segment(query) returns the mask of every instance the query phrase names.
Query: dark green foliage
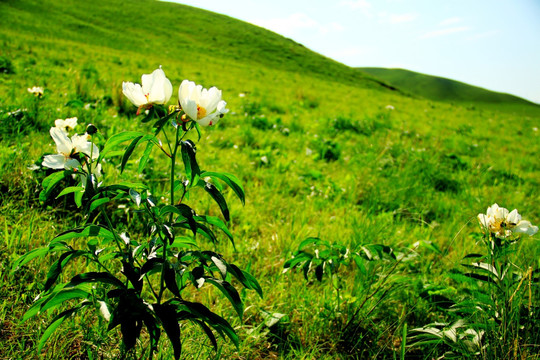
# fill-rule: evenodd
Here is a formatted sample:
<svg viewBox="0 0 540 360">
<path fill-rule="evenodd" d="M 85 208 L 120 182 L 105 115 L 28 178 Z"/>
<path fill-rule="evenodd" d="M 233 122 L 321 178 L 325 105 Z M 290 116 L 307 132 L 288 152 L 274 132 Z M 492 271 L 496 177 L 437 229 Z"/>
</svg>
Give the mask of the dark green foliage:
<svg viewBox="0 0 540 360">
<path fill-rule="evenodd" d="M 4 56 L 0 56 L 0 73 L 7 74 L 12 74 L 16 71 L 14 71 L 14 67 L 10 59 Z"/>
</svg>

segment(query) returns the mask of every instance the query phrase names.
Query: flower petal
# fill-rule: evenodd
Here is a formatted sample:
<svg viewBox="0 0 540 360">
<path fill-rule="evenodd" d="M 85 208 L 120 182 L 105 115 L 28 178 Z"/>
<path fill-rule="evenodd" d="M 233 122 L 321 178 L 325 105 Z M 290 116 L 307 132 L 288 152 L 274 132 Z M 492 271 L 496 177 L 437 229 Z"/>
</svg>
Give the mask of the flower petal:
<svg viewBox="0 0 540 360">
<path fill-rule="evenodd" d="M 531 236 L 537 233 L 538 231 L 538 226 L 536 226 L 532 225 L 529 221 L 525 220 L 521 220 L 515 227 L 513 231 L 517 233 L 524 233 Z"/>
<path fill-rule="evenodd" d="M 66 158 L 64 155 L 58 154 L 54 154 L 56 155 L 48 155 L 44 156 L 44 159 L 42 165 L 45 167 L 53 169 L 64 169 L 64 167 L 66 162 Z"/>
<path fill-rule="evenodd" d="M 50 129 L 50 134 L 53 139 L 54 140 L 57 147 L 57 152 L 65 156 L 69 156 L 72 152 L 73 148 L 71 140 L 67 137 L 66 133 L 62 130 L 54 127 Z"/>
<path fill-rule="evenodd" d="M 509 224 L 513 225 L 518 224 L 521 220 L 521 216 L 518 212 L 517 209 L 513 209 L 506 217 L 506 222 Z"/>
<path fill-rule="evenodd" d="M 122 87 L 123 93 L 135 106 L 139 107 L 146 104 L 147 100 L 142 88 L 140 84 L 135 84 L 131 82 L 123 82 Z"/>
</svg>

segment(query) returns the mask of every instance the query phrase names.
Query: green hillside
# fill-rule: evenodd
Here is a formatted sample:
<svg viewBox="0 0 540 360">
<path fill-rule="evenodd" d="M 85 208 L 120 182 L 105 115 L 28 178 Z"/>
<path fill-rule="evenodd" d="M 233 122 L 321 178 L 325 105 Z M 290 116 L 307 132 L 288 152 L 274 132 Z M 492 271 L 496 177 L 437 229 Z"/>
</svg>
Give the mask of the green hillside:
<svg viewBox="0 0 540 360">
<path fill-rule="evenodd" d="M 445 78 L 423 74 L 408 70 L 402 69 L 392 69 L 372 67 L 357 68 L 365 73 L 370 74 L 399 89 L 409 94 L 437 101 L 453 101 L 474 103 L 511 104 L 537 106 L 538 105 L 516 96 L 492 91 L 453 80 Z"/>
<path fill-rule="evenodd" d="M 185 301 L 200 301 L 231 323 L 240 340 L 238 348 L 216 334 L 218 352 L 196 324 L 182 323 L 182 358 L 268 359 L 434 359 L 455 350 L 468 359 L 498 359 L 514 353 L 516 359 L 538 359 L 540 324 L 531 314 L 540 295 L 538 284 L 539 235 L 524 237 L 504 255 L 513 260 L 511 285 L 503 291 L 512 301 L 500 301 L 484 293 L 492 283 L 477 284 L 488 276 L 459 276 L 465 254 L 484 252 L 477 216 L 493 204 L 515 209 L 534 225 L 539 225 L 540 151 L 540 107 L 508 95 L 496 94 L 445 79 L 430 98 L 421 91 L 434 88 L 433 79 L 423 76 L 418 88 L 402 87 L 381 76 L 350 68 L 267 30 L 225 16 L 177 4 L 147 0 L 0 0 L 0 358 L 35 359 L 39 340 L 57 313 L 45 311 L 24 322 L 20 321 L 43 289 L 53 257 L 34 260 L 12 273 L 13 263 L 25 252 L 48 244 L 57 234 L 90 221 L 102 223 L 99 215 L 82 217 L 71 196 L 40 201 L 45 170 L 30 171 L 42 155 L 57 151 L 49 132 L 56 119 L 79 118 L 76 132 L 83 133 L 86 124 L 94 124 L 99 130 L 95 138 L 100 151 L 111 136 L 124 131 L 152 132 L 152 122 L 144 123 L 136 108 L 122 93 L 122 81 L 141 82 L 141 74 L 149 74 L 161 65 L 174 89 L 168 105 L 177 104 L 179 84 L 185 79 L 221 89 L 229 111 L 218 124 L 186 137 L 197 143 L 197 160 L 201 169 L 235 174 L 245 189 L 245 206 L 227 184 L 222 190 L 230 211 L 228 227 L 234 236 L 234 247 L 220 231 L 217 243 L 195 238 L 200 250 L 214 250 L 258 279 L 265 296 L 244 289 L 238 292 L 246 306 L 241 320 L 224 295 L 206 283 L 200 290 L 187 283 Z M 95 311 L 96 304 L 87 305 L 89 310 L 64 321 L 41 350 L 45 359 L 121 359 L 119 327 L 108 332 L 105 318 Z M 113 150 L 103 161 L 103 187 L 120 182 L 146 182 L 159 205 L 166 204 L 172 191 L 167 186 L 170 159 L 154 146 L 145 169 L 138 171 L 144 148 L 139 145 L 125 164 Z M 339 276 L 325 276 L 335 263 L 305 267 L 309 281 L 305 281 L 301 270 L 283 273 L 283 267 L 307 237 L 319 237 L 340 249 Z M 420 346 L 412 346 L 408 331 L 433 323 L 457 323 L 475 327 L 484 336 L 480 356 L 470 342 L 471 331 L 459 334 L 468 342 L 452 343 L 452 335 Z M 138 207 L 132 202 L 111 199 L 106 208 L 116 212 L 114 231 L 129 229 L 133 240 L 149 241 Z M 207 215 L 223 218 L 220 207 L 203 192 L 184 198 L 179 189 L 188 176 L 179 158 L 177 164 L 177 198 Z M 88 263 L 80 257 L 66 264 L 59 283 L 88 268 Z M 517 320 L 504 312 L 504 322 L 513 326 L 500 326 L 499 311 L 473 312 L 494 302 L 494 306 L 509 305 Z M 144 326 L 142 338 L 128 358 L 144 358 L 150 341 Z M 173 350 L 163 332 L 158 358 L 173 359 Z M 70 244 L 100 252 L 94 243 L 69 238 Z M 348 249 L 373 249 L 372 254 L 353 260 Z M 41 98 L 27 90 L 37 85 L 45 89 Z M 453 300 L 465 304 L 459 311 L 449 311 Z M 158 141 L 168 143 L 163 133 L 174 131 L 168 122 Z M 176 227 L 176 235 L 193 236 Z M 329 251 L 319 251 L 313 257 L 326 256 Z M 159 271 L 158 262 L 149 271 Z"/>
</svg>

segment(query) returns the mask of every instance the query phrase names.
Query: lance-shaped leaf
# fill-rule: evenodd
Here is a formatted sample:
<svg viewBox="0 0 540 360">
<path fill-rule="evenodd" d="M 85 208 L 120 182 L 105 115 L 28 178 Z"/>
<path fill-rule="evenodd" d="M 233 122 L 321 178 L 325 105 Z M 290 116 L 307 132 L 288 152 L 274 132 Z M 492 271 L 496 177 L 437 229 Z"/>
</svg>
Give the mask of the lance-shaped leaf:
<svg viewBox="0 0 540 360">
<path fill-rule="evenodd" d="M 71 280 L 66 286 L 75 286 L 84 283 L 90 283 L 95 282 L 113 285 L 120 288 L 125 288 L 124 284 L 117 278 L 111 274 L 106 272 L 88 272 L 74 276 Z"/>
<path fill-rule="evenodd" d="M 235 345 L 238 349 L 239 343 L 239 338 L 229 323 L 224 319 L 211 311 L 205 305 L 195 302 L 190 302 L 183 300 L 170 301 L 177 307 L 177 311 L 184 312 L 184 311 L 199 319 L 207 324 L 215 330 L 223 337 L 228 337 Z M 188 318 L 192 317 L 185 317 Z"/>
<path fill-rule="evenodd" d="M 154 144 L 154 143 L 155 142 L 149 141 L 140 159 L 138 169 L 138 173 L 142 173 L 147 164 L 151 154 Z"/>
<path fill-rule="evenodd" d="M 44 291 L 48 291 L 54 284 L 61 273 L 63 268 L 67 265 L 68 262 L 80 256 L 83 256 L 91 254 L 89 252 L 81 250 L 72 250 L 62 254 L 58 260 L 51 266 L 47 275 L 47 279 L 44 287 Z"/>
<path fill-rule="evenodd" d="M 227 264 L 227 271 L 237 278 L 238 281 L 247 288 L 251 290 L 255 290 L 259 295 L 261 297 L 263 297 L 263 292 L 261 287 L 256 278 L 252 276 L 249 272 L 242 270 L 233 264 Z"/>
<path fill-rule="evenodd" d="M 78 311 L 85 306 L 90 305 L 92 302 L 85 302 L 79 306 L 66 310 L 57 315 L 52 321 L 47 328 L 41 337 L 38 343 L 37 352 L 39 354 L 44 345 L 49 338 L 54 332 L 63 322 L 67 318 Z"/>
<path fill-rule="evenodd" d="M 211 329 L 202 321 L 196 319 L 192 320 L 192 321 L 199 325 L 205 333 L 211 342 L 215 350 L 217 351 L 217 342 L 215 337 Z"/>
<path fill-rule="evenodd" d="M 12 267 L 12 271 L 16 271 L 18 270 L 23 266 L 37 257 L 43 257 L 49 252 L 49 248 L 45 247 L 40 248 L 34 249 L 26 253 L 17 259 L 14 263 Z"/>
<path fill-rule="evenodd" d="M 132 140 L 132 141 L 125 150 L 121 163 L 120 170 L 121 174 L 123 172 L 126 164 L 139 142 L 143 137 L 144 136 L 139 136 Z"/>
<path fill-rule="evenodd" d="M 54 238 L 51 244 L 52 245 L 57 242 L 60 242 L 74 238 L 83 237 L 89 237 L 93 236 L 102 237 L 109 240 L 114 240 L 114 234 L 108 229 L 102 226 L 96 225 L 91 224 L 84 227 L 74 229 L 66 231 L 60 234 Z"/>
<path fill-rule="evenodd" d="M 176 273 L 174 267 L 167 261 L 165 261 L 163 267 L 163 274 L 165 282 L 166 287 L 176 296 L 179 298 L 181 297 L 180 292 L 176 279 Z"/>
<path fill-rule="evenodd" d="M 235 193 L 240 200 L 241 200 L 242 204 L 245 204 L 245 193 L 243 188 L 239 180 L 233 175 L 228 173 L 224 173 L 212 172 L 205 171 L 199 176 L 202 178 L 207 177 L 216 178 L 226 183 Z"/>
<path fill-rule="evenodd" d="M 43 201 L 47 200 L 47 199 L 52 191 L 66 176 L 66 171 L 59 171 L 53 173 L 45 178 L 42 182 L 43 189 L 40 194 L 40 200 Z"/>
<path fill-rule="evenodd" d="M 181 141 L 181 149 L 182 159 L 184 163 L 187 178 L 190 180 L 190 184 L 194 184 L 197 177 L 200 176 L 200 170 L 196 160 L 196 147 L 194 143 L 190 140 Z"/>
<path fill-rule="evenodd" d="M 118 145 L 122 143 L 139 137 L 144 136 L 144 133 L 137 131 L 126 131 L 112 136 L 109 138 L 100 154 L 99 159 L 98 157 L 98 162 L 114 150 L 115 150 Z"/>
<path fill-rule="evenodd" d="M 44 312 L 51 309 L 55 309 L 64 303 L 65 301 L 73 299 L 81 298 L 88 299 L 91 295 L 89 292 L 80 288 L 71 288 L 65 289 L 65 288 L 53 292 L 49 294 L 49 295 L 38 300 L 26 311 L 21 320 L 23 322 L 36 315 Z"/>
<path fill-rule="evenodd" d="M 197 224 L 194 218 L 196 214 L 194 210 L 188 206 L 184 204 L 179 204 L 177 205 L 167 205 L 163 207 L 160 211 L 161 218 L 170 213 L 176 214 L 180 216 L 187 221 L 187 223 L 195 236 L 197 229 Z M 172 226 L 175 226 L 180 222 L 176 219 Z"/>
<path fill-rule="evenodd" d="M 111 200 L 107 197 L 103 198 L 99 198 L 91 202 L 89 209 L 89 212 L 91 212 L 103 205 L 109 202 Z"/>
<path fill-rule="evenodd" d="M 176 311 L 176 307 L 171 304 L 153 304 L 153 307 L 156 314 L 161 322 L 166 333 L 170 340 L 173 347 L 174 355 L 174 359 L 179 359 L 181 355 L 182 347 L 180 336 L 180 328 Z"/>
<path fill-rule="evenodd" d="M 205 277 L 206 282 L 210 283 L 217 287 L 229 300 L 236 311 L 241 320 L 243 316 L 244 307 L 241 299 L 237 291 L 229 282 L 209 277 Z"/>
<path fill-rule="evenodd" d="M 196 215 L 195 220 L 199 221 L 203 221 L 211 225 L 215 226 L 219 229 L 225 233 L 230 240 L 234 247 L 234 240 L 232 234 L 229 230 L 224 222 L 220 218 L 212 216 L 207 216 L 203 215 L 201 216 L 197 216 Z"/>
<path fill-rule="evenodd" d="M 155 136 L 157 136 L 159 134 L 163 127 L 167 122 L 169 120 L 173 117 L 179 114 L 177 113 L 179 112 L 174 111 L 169 114 L 168 115 L 161 118 L 157 121 L 154 123 L 153 128 L 155 128 Z"/>
<path fill-rule="evenodd" d="M 204 187 L 205 191 L 207 191 L 216 202 L 219 206 L 222 213 L 226 221 L 230 221 L 229 210 L 225 199 L 219 190 L 212 184 L 208 182 L 207 182 Z"/>
<path fill-rule="evenodd" d="M 81 186 L 74 186 L 70 187 L 67 187 L 62 190 L 56 198 L 59 198 L 68 194 L 76 192 L 84 192 L 85 188 Z"/>
</svg>

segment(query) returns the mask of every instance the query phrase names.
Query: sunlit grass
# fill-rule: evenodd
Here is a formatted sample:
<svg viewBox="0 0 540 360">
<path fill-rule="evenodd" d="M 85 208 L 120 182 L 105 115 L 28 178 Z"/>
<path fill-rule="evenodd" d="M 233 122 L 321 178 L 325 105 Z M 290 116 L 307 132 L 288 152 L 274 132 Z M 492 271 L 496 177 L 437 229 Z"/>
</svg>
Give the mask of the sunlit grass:
<svg viewBox="0 0 540 360">
<path fill-rule="evenodd" d="M 227 194 L 231 210 L 231 231 L 235 235 L 236 251 L 223 239 L 216 247 L 232 261 L 250 269 L 263 286 L 264 298 L 246 292 L 246 313 L 242 325 L 218 293 L 194 293 L 222 306 L 223 315 L 233 323 L 243 341 L 239 350 L 221 341 L 223 358 L 277 358 L 295 359 L 398 356 L 404 322 L 411 328 L 444 319 L 444 315 L 420 295 L 427 285 L 446 285 L 448 294 L 458 294 L 461 288 L 445 275 L 465 254 L 479 250 L 470 234 L 480 231 L 475 216 L 493 202 L 519 208 L 533 223 L 539 223 L 538 193 L 540 174 L 539 110 L 533 106 L 514 108 L 509 104 L 465 106 L 409 98 L 381 87 L 342 66 L 312 54 L 292 42 L 234 20 L 175 5 L 143 1 L 126 4 L 21 1 L 0 4 L 3 22 L 0 32 L 3 57 L 10 60 L 14 72 L 0 74 L 0 249 L 1 347 L 6 358 L 34 358 L 35 345 L 53 314 L 21 324 L 19 320 L 39 292 L 52 259 L 29 264 L 22 272 L 10 273 L 11 264 L 23 251 L 47 244 L 53 236 L 80 220 L 68 217 L 69 200 L 39 204 L 39 176 L 27 169 L 42 153 L 55 151 L 47 131 L 56 118 L 78 117 L 80 124 L 94 123 L 100 129 L 101 147 L 110 134 L 144 126 L 135 116 L 136 108 L 121 97 L 121 81 L 139 82 L 140 76 L 161 65 L 175 86 L 184 78 L 221 89 L 231 111 L 216 127 L 204 130 L 199 162 L 202 168 L 233 173 L 243 182 L 246 192 L 246 206 Z M 399 264 L 391 289 L 378 306 L 375 297 L 360 314 L 372 313 L 358 322 L 358 333 L 343 342 L 335 324 L 356 312 L 352 306 L 337 317 L 331 311 L 336 295 L 327 281 L 305 283 L 300 273 L 282 275 L 283 264 L 309 235 L 352 247 L 364 243 L 382 243 L 408 254 L 417 242 L 421 243 L 409 260 Z M 114 358 L 118 333 L 100 334 L 95 316 L 67 321 L 46 350 L 59 358 L 73 356 Z M 216 356 L 193 329 L 186 329 L 185 355 L 204 358 Z M 519 266 L 539 268 L 538 248 L 533 237 L 520 243 L 516 256 Z M 343 302 L 359 295 L 359 277 L 352 271 L 344 273 Z M 129 164 L 121 176 L 116 171 L 119 161 L 103 167 L 107 176 L 137 179 L 136 164 Z M 142 176 L 160 183 L 167 165 L 154 160 Z M 277 325 L 267 328 L 263 312 L 286 314 Z M 212 202 L 204 200 L 201 210 L 217 216 L 219 211 Z M 44 86 L 45 94 L 40 100 L 26 90 L 33 86 Z M 366 352 L 350 353 L 354 337 Z M 25 113 L 21 119 L 7 114 L 19 109 Z M 411 356 L 430 355 L 411 349 Z M 157 184 L 154 193 L 166 191 Z M 174 25 L 175 33 L 163 30 Z M 164 359 L 171 350 L 163 347 Z M 434 243 L 438 252 L 424 242 Z"/>
</svg>

